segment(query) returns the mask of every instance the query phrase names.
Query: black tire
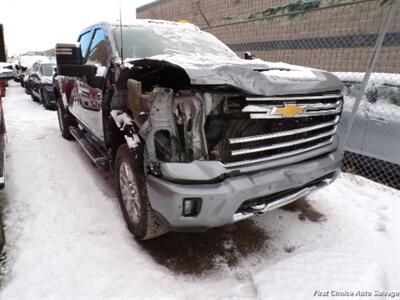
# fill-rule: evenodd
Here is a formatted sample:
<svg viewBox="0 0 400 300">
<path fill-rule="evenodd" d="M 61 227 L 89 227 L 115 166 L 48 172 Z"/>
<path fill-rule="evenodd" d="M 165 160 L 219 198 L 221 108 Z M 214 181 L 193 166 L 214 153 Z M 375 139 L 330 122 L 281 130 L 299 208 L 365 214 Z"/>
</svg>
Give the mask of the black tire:
<svg viewBox="0 0 400 300">
<path fill-rule="evenodd" d="M 118 189 L 118 195 L 123 215 L 129 230 L 138 240 L 146 240 L 154 238 L 168 231 L 167 226 L 160 221 L 155 214 L 149 202 L 143 167 L 143 152 L 140 146 L 133 154 L 126 144 L 120 146 L 117 152 L 114 169 L 115 178 Z M 122 180 L 121 178 L 124 167 L 129 167 L 133 177 L 132 176 L 133 181 L 131 185 L 136 186 L 135 193 L 139 204 L 137 220 L 135 221 L 128 212 L 127 208 L 122 195 L 123 192 L 121 186 Z"/>
<path fill-rule="evenodd" d="M 2 221 L 2 216 L 0 211 L 0 255 L 5 244 L 5 238 L 4 229 Z"/>
<path fill-rule="evenodd" d="M 75 126 L 76 124 L 75 120 L 74 119 L 66 110 L 63 104 L 62 99 L 58 98 L 56 102 L 59 126 L 61 132 L 63 137 L 68 140 L 72 140 L 73 138 L 69 130 L 70 125 L 71 126 Z"/>
<path fill-rule="evenodd" d="M 47 98 L 43 96 L 43 91 L 44 90 L 40 89 L 40 101 L 46 110 L 48 110 L 50 107 L 46 99 Z"/>
<path fill-rule="evenodd" d="M 40 102 L 38 98 L 35 96 L 34 95 L 31 91 L 30 96 L 31 94 L 31 99 L 35 102 Z"/>
</svg>

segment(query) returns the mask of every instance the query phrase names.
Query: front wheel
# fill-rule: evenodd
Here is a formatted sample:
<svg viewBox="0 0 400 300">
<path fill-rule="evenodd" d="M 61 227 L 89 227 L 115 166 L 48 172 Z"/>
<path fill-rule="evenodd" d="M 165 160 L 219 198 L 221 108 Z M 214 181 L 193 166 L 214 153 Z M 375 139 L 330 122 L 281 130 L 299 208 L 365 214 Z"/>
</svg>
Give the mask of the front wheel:
<svg viewBox="0 0 400 300">
<path fill-rule="evenodd" d="M 69 129 L 70 126 L 74 126 L 75 124 L 73 117 L 67 112 L 63 104 L 61 99 L 59 97 L 56 102 L 57 107 L 57 111 L 59 126 L 61 132 L 63 137 L 68 140 L 72 140 L 74 138 L 73 137 L 70 132 Z"/>
<path fill-rule="evenodd" d="M 41 102 L 45 109 L 48 109 L 46 110 L 50 109 L 50 106 L 47 100 L 47 98 L 45 93 L 41 88 L 40 90 L 40 98 Z"/>
<path fill-rule="evenodd" d="M 31 92 L 30 94 L 31 96 L 32 101 L 37 102 L 39 102 L 39 99 L 34 95 L 35 94 Z"/>
<path fill-rule="evenodd" d="M 115 173 L 118 192 L 122 213 L 130 231 L 137 239 L 142 240 L 151 239 L 167 232 L 167 227 L 157 217 L 149 202 L 143 169 L 143 155 L 140 155 L 140 150 L 131 150 L 125 144 L 120 146 L 117 152 L 115 164 Z M 131 151 L 138 152 L 133 154 Z"/>
<path fill-rule="evenodd" d="M 46 108 L 47 108 L 46 105 L 46 103 L 43 95 L 43 91 L 40 89 L 39 88 L 40 101 L 42 105 Z"/>
</svg>

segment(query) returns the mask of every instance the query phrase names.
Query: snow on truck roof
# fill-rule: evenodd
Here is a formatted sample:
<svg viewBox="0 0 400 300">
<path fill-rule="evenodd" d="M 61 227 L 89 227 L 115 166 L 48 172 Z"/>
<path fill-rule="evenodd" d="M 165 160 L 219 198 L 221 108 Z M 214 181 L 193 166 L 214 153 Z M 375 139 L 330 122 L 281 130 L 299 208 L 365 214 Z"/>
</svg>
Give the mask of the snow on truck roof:
<svg viewBox="0 0 400 300">
<path fill-rule="evenodd" d="M 161 27 L 179 28 L 189 30 L 200 31 L 199 27 L 193 24 L 183 21 L 179 22 L 162 20 L 152 19 L 137 19 L 130 22 L 123 22 L 122 26 L 125 27 L 135 26 L 152 27 L 158 27 L 163 26 Z M 86 31 L 95 26 L 102 25 L 115 27 L 119 27 L 121 25 L 118 23 L 100 22 L 88 27 L 83 31 Z"/>
</svg>

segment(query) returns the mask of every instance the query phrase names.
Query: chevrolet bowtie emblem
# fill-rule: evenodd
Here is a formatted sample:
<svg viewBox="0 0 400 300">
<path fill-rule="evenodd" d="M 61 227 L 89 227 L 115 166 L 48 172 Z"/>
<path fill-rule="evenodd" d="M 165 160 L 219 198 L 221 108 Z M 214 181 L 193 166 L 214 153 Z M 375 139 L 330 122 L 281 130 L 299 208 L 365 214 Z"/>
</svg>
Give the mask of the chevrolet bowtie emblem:
<svg viewBox="0 0 400 300">
<path fill-rule="evenodd" d="M 305 109 L 305 106 L 299 106 L 296 104 L 288 104 L 286 102 L 284 107 L 274 107 L 272 111 L 271 112 L 272 115 L 282 115 L 282 117 L 287 118 L 292 118 L 296 116 L 297 114 L 301 114 L 304 113 Z"/>
</svg>

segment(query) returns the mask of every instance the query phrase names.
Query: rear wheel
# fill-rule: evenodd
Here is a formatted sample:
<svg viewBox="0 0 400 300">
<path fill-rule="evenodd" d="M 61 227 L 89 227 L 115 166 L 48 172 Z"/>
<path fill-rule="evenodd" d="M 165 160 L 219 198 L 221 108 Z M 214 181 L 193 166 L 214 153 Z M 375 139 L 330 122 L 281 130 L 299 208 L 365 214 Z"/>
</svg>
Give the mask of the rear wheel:
<svg viewBox="0 0 400 300">
<path fill-rule="evenodd" d="M 70 132 L 69 129 L 70 126 L 74 126 L 75 122 L 73 118 L 66 110 L 63 104 L 61 99 L 59 97 L 56 102 L 57 106 L 57 110 L 59 126 L 61 132 L 63 137 L 68 140 L 74 139 Z"/>
<path fill-rule="evenodd" d="M 132 153 L 126 144 L 118 148 L 115 164 L 116 181 L 118 188 L 118 194 L 123 215 L 130 231 L 137 239 L 142 240 L 151 239 L 167 232 L 167 227 L 157 217 L 149 202 L 143 169 L 143 155 L 139 154 L 140 150 L 136 150 L 137 153 Z"/>
<path fill-rule="evenodd" d="M 39 99 L 35 96 L 34 95 L 31 91 L 30 96 L 31 94 L 31 99 L 35 102 L 39 102 Z"/>
</svg>

